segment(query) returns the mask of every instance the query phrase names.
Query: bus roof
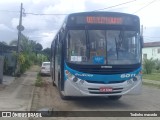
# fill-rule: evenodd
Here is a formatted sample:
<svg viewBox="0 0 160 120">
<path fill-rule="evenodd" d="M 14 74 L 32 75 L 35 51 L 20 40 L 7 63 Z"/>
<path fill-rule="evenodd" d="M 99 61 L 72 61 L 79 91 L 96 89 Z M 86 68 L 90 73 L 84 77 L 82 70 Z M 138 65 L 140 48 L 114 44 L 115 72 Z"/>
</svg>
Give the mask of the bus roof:
<svg viewBox="0 0 160 120">
<path fill-rule="evenodd" d="M 135 25 L 139 26 L 140 22 L 139 17 L 135 15 L 125 13 L 113 12 L 78 12 L 80 13 L 75 13 L 69 14 L 65 20 L 66 25 L 70 26 L 81 25 L 89 25 L 87 24 L 94 25 L 92 24 L 97 25 L 125 25 L 134 26 L 132 25 L 137 26 Z"/>
<path fill-rule="evenodd" d="M 92 11 L 94 12 L 82 12 L 72 13 L 67 16 L 78 15 L 113 15 L 126 16 L 130 16 L 139 17 L 137 15 L 125 13 L 119 12 L 109 12 L 105 11 L 107 12 L 103 11 L 94 11 L 96 12 Z"/>
</svg>

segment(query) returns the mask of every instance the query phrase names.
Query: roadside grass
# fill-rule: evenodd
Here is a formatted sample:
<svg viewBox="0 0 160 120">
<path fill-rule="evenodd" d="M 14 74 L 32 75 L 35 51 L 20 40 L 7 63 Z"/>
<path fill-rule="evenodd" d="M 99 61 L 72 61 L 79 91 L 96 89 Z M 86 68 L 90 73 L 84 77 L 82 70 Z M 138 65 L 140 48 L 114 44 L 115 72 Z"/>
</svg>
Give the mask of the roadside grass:
<svg viewBox="0 0 160 120">
<path fill-rule="evenodd" d="M 160 73 L 154 73 L 150 74 L 144 74 L 143 73 L 142 78 L 148 80 L 153 80 L 160 81 Z"/>
<path fill-rule="evenodd" d="M 36 65 L 33 65 L 30 69 L 30 71 L 35 72 L 39 72 L 40 70 L 40 66 Z"/>
<path fill-rule="evenodd" d="M 44 86 L 44 82 L 41 77 L 40 73 L 38 73 L 37 76 L 35 83 L 35 86 L 39 87 L 43 87 Z"/>
<path fill-rule="evenodd" d="M 159 84 L 149 83 L 143 81 L 143 85 L 145 85 L 158 88 L 160 89 L 160 85 Z"/>
</svg>

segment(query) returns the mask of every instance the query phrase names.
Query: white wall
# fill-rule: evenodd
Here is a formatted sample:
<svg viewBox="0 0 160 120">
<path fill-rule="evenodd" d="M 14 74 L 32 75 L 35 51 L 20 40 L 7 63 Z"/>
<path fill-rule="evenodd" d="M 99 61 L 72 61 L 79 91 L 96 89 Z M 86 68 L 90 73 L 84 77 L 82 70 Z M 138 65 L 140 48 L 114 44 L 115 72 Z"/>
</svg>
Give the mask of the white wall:
<svg viewBox="0 0 160 120">
<path fill-rule="evenodd" d="M 142 51 L 142 59 L 144 56 L 144 54 L 147 54 L 147 59 L 154 58 L 152 59 L 157 59 L 157 57 L 160 61 L 160 47 L 146 47 L 148 48 L 143 48 Z M 158 54 L 158 50 L 159 48 L 159 52 Z"/>
</svg>

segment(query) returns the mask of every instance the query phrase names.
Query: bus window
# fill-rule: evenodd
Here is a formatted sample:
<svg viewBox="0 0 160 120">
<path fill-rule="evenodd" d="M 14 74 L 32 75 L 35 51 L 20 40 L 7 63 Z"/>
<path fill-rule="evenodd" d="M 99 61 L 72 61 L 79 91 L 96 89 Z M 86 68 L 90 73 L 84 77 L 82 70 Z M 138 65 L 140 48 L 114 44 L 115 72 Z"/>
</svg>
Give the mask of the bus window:
<svg viewBox="0 0 160 120">
<path fill-rule="evenodd" d="M 107 52 L 108 64 L 135 64 L 140 62 L 140 49 L 137 48 L 140 48 L 138 44 L 138 34 L 134 31 L 126 31 L 120 32 L 122 31 L 116 31 L 110 30 L 109 32 L 108 30 L 106 35 L 107 41 Z"/>
<path fill-rule="evenodd" d="M 105 35 L 105 31 L 103 30 L 90 30 L 88 31 L 89 35 L 90 49 L 90 58 L 89 62 L 92 64 L 105 64 L 106 56 L 106 44 Z"/>
<path fill-rule="evenodd" d="M 87 60 L 86 53 L 86 39 L 85 30 L 70 30 L 68 34 L 67 41 L 68 52 L 67 50 L 68 57 L 68 61 L 73 62 L 83 62 Z"/>
</svg>

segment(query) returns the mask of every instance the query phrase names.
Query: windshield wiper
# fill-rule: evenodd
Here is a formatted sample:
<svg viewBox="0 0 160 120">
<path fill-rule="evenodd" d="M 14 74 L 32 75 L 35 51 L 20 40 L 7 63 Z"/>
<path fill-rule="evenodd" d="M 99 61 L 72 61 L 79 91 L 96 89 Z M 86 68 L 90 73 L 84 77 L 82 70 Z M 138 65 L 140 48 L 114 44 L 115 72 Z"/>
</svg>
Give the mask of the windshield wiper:
<svg viewBox="0 0 160 120">
<path fill-rule="evenodd" d="M 87 52 L 86 50 L 87 58 L 88 59 L 90 59 L 90 51 L 89 38 L 88 32 L 89 31 L 85 30 L 86 42 L 86 48 Z"/>
<path fill-rule="evenodd" d="M 116 48 L 117 58 L 118 61 L 118 50 L 117 41 L 115 37 Z"/>
</svg>

